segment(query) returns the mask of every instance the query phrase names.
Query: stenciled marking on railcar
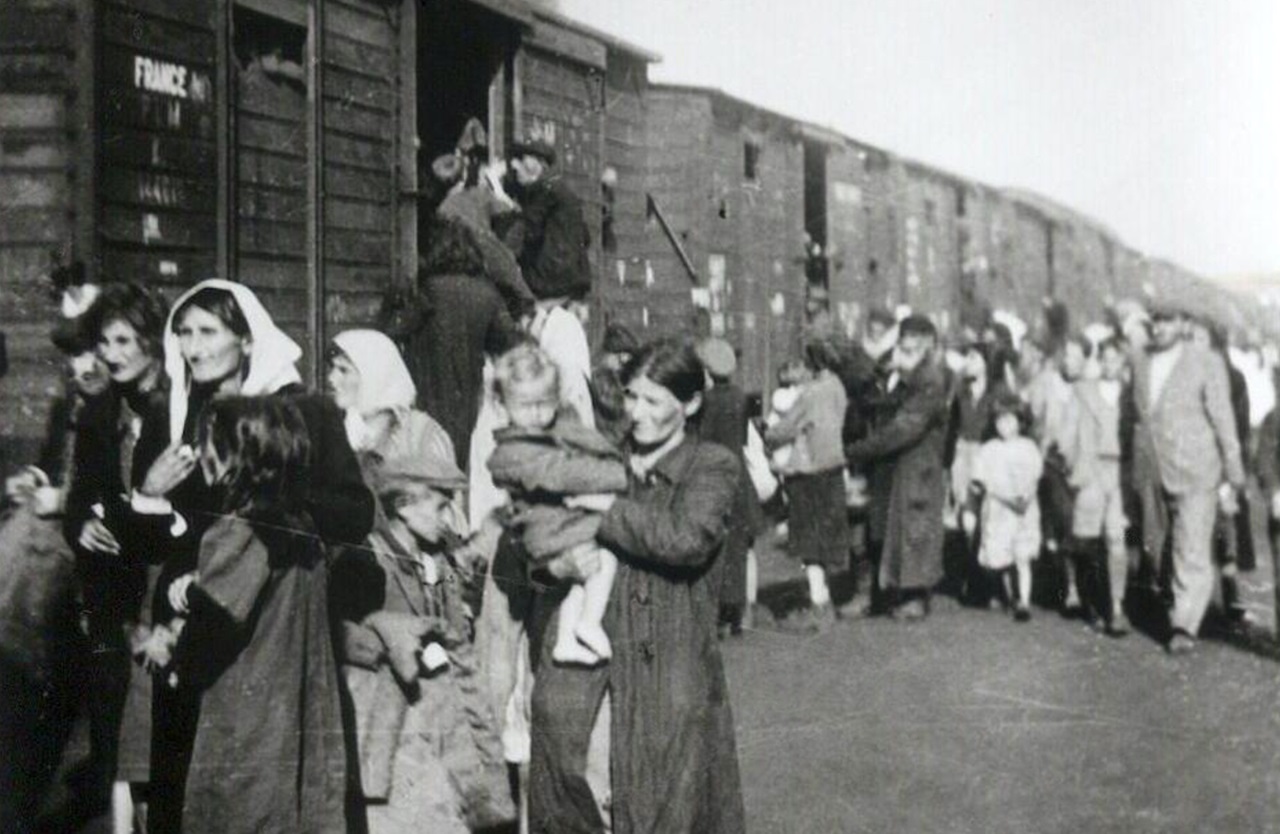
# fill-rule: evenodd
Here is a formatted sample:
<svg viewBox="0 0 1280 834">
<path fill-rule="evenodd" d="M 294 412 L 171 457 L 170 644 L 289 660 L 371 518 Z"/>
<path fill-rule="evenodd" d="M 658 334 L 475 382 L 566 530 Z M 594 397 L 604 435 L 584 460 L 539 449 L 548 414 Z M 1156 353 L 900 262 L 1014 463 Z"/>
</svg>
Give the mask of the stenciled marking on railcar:
<svg viewBox="0 0 1280 834">
<path fill-rule="evenodd" d="M 186 100 L 189 96 L 187 83 L 192 72 L 187 66 L 173 62 L 150 58 L 143 55 L 134 55 L 134 87 L 150 92 Z"/>
<path fill-rule="evenodd" d="M 143 172 L 136 174 L 136 190 L 137 198 L 140 202 L 167 207 L 178 207 L 186 204 L 190 196 L 185 183 L 179 179 L 166 174 Z"/>
</svg>

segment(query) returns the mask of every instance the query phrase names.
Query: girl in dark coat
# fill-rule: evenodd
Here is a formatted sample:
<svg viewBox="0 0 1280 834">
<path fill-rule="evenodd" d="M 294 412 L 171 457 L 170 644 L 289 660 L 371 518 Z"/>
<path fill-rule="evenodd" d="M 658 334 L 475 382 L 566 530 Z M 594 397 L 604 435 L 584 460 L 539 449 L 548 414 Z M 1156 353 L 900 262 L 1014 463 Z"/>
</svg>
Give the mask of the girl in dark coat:
<svg viewBox="0 0 1280 834">
<path fill-rule="evenodd" d="M 705 373 L 690 344 L 664 340 L 646 348 L 626 368 L 627 406 L 631 420 L 633 485 L 627 495 L 579 496 L 573 503 L 606 513 L 597 539 L 616 553 L 620 562 L 610 609 L 614 655 L 608 669 L 571 669 L 550 663 L 550 642 L 534 640 L 540 657 L 533 696 L 530 822 L 532 831 L 600 832 L 604 828 L 581 771 L 594 713 L 606 686 L 612 694 L 612 830 L 621 834 L 648 832 L 713 834 L 745 830 L 732 717 L 716 632 L 719 597 L 717 559 L 724 543 L 738 485 L 739 463 L 732 453 L 687 431 L 689 421 L 701 406 Z M 537 601 L 534 638 L 552 628 L 557 594 L 547 594 Z"/>
<path fill-rule="evenodd" d="M 169 599 L 187 616 L 174 652 L 173 676 L 202 695 L 186 790 L 181 823 L 186 834 L 253 832 L 345 832 L 346 766 L 336 664 L 330 635 L 325 554 L 302 497 L 310 451 L 309 431 L 297 407 L 281 399 L 229 397 L 213 402 L 201 416 L 198 443 L 203 478 L 219 497 L 221 513 L 200 539 L 197 577 L 174 586 Z"/>
</svg>

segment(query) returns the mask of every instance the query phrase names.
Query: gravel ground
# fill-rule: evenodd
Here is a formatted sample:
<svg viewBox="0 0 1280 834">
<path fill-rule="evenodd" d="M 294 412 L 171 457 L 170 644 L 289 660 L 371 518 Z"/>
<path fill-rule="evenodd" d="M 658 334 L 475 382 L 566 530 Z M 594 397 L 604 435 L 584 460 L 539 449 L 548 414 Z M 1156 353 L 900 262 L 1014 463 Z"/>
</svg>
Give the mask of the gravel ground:
<svg viewBox="0 0 1280 834">
<path fill-rule="evenodd" d="M 763 627 L 724 644 L 751 832 L 1203 832 L 1280 832 L 1280 674 L 1274 641 L 1265 632 L 1204 638 L 1191 656 L 1172 658 L 1147 633 L 1111 640 L 1053 612 L 1038 610 L 1030 623 L 1019 625 L 1000 612 L 967 609 L 943 598 L 927 621 L 911 624 L 879 619 L 840 623 L 823 635 L 794 635 Z M 760 574 L 774 601 L 796 596 L 799 567 L 776 547 L 764 547 Z M 1248 599 L 1268 633 L 1271 626 L 1269 569 L 1247 578 Z"/>
</svg>

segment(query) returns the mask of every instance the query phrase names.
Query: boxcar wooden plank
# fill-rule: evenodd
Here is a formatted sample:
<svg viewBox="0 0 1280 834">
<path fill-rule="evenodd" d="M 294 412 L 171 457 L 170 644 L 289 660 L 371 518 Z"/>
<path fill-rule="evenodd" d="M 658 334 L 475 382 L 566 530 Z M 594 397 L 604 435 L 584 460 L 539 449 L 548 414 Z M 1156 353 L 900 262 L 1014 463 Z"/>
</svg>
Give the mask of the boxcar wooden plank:
<svg viewBox="0 0 1280 834">
<path fill-rule="evenodd" d="M 326 227 L 387 233 L 392 227 L 392 216 L 390 205 L 332 198 L 326 201 L 324 215 Z"/>
<path fill-rule="evenodd" d="M 242 73 L 235 84 L 235 106 L 239 111 L 252 113 L 280 120 L 286 120 L 301 123 L 306 119 L 306 98 L 299 90 L 284 82 L 275 82 L 263 77 L 246 78 Z"/>
<path fill-rule="evenodd" d="M 216 212 L 216 184 L 208 179 L 198 179 L 166 173 L 117 167 L 108 167 L 101 172 L 98 184 L 100 199 L 121 204 L 201 212 L 212 214 Z"/>
<path fill-rule="evenodd" d="M 0 211 L 0 244 L 47 244 L 60 243 L 67 237 L 69 230 L 69 218 L 66 210 L 42 208 L 16 207 L 2 207 Z"/>
<path fill-rule="evenodd" d="M 341 229 L 326 229 L 324 255 L 326 259 L 346 263 L 391 264 L 391 235 Z"/>
<path fill-rule="evenodd" d="M 330 135 L 325 138 L 325 162 L 339 163 L 355 168 L 365 169 L 384 175 L 389 175 L 391 160 L 391 147 L 389 142 Z"/>
<path fill-rule="evenodd" d="M 129 243 L 141 244 L 162 248 L 172 247 L 183 248 L 212 248 L 216 242 L 216 222 L 212 215 L 173 211 L 161 211 L 114 205 L 106 205 L 103 210 L 100 230 L 105 239 Z"/>
<path fill-rule="evenodd" d="M 302 161 L 260 151 L 242 149 L 237 154 L 237 180 L 242 183 L 250 183 L 284 189 L 306 189 L 306 165 Z"/>
<path fill-rule="evenodd" d="M 27 129 L 60 128 L 65 127 L 65 104 L 63 95 L 18 93 L 0 93 L 0 129 Z"/>
<path fill-rule="evenodd" d="M 99 18 L 102 38 L 105 43 L 128 50 L 162 56 L 176 61 L 210 67 L 215 62 L 215 41 L 212 29 L 195 28 L 167 21 L 151 14 L 138 12 L 113 5 L 105 5 Z"/>
<path fill-rule="evenodd" d="M 351 326 L 372 324 L 376 321 L 382 301 L 381 293 L 334 292 L 326 295 L 325 302 L 325 319 L 331 325 L 342 325 Z"/>
<path fill-rule="evenodd" d="M 307 237 L 305 223 L 294 222 L 290 223 L 254 218 L 240 217 L 237 223 L 237 248 L 242 253 L 248 253 L 305 257 Z"/>
<path fill-rule="evenodd" d="M 305 191 L 268 189 L 248 184 L 240 184 L 236 190 L 236 212 L 241 217 L 286 222 L 305 223 L 308 215 L 308 201 Z"/>
<path fill-rule="evenodd" d="M 333 197 L 346 197 L 374 202 L 387 203 L 391 196 L 391 185 L 389 177 L 371 176 L 369 171 L 351 168 L 338 164 L 326 164 L 323 173 L 326 192 Z"/>
<path fill-rule="evenodd" d="M 250 148 L 305 160 L 307 156 L 307 130 L 304 122 L 280 118 L 262 116 L 249 112 L 242 112 L 237 119 L 237 143 L 240 148 Z"/>
<path fill-rule="evenodd" d="M 305 288 L 308 281 L 308 269 L 305 260 L 278 258 L 272 258 L 256 255 L 244 255 L 237 259 L 237 273 L 241 281 L 255 287 L 279 290 Z"/>
<path fill-rule="evenodd" d="M 392 134 L 393 124 L 392 115 L 383 111 L 369 108 L 354 102 L 325 99 L 324 106 L 324 122 L 326 133 L 337 133 L 387 141 Z"/>
<path fill-rule="evenodd" d="M 141 248 L 131 249 L 113 245 L 109 255 L 102 257 L 101 268 L 103 277 L 109 280 L 135 280 L 154 285 L 188 286 L 192 283 L 216 275 L 216 260 L 213 252 L 158 251 Z"/>
<path fill-rule="evenodd" d="M 331 1 L 326 3 L 325 22 L 325 34 L 332 33 L 366 44 L 386 48 L 390 48 L 394 41 L 394 29 L 388 17 L 383 13 L 359 11 L 347 5 Z"/>
<path fill-rule="evenodd" d="M 0 51 L 8 53 L 55 52 L 72 52 L 71 36 L 73 32 L 72 16 L 67 9 L 32 9 L 15 3 L 0 9 Z"/>
<path fill-rule="evenodd" d="M 118 125 L 104 127 L 100 130 L 101 148 L 104 156 L 114 164 L 211 177 L 216 165 L 216 143 L 174 136 L 162 133 L 137 130 Z"/>
<path fill-rule="evenodd" d="M 57 53 L 12 54 L 0 54 L 0 88 L 10 93 L 31 93 L 62 92 L 67 88 L 73 67 L 71 55 Z"/>
<path fill-rule="evenodd" d="M 366 107 L 390 113 L 394 106 L 394 92 L 388 79 L 376 78 L 352 73 L 331 64 L 326 69 L 324 81 L 324 94 L 326 99 L 347 102 L 354 102 Z"/>
<path fill-rule="evenodd" d="M 381 79 L 391 79 L 394 68 L 394 55 L 389 49 L 364 43 L 335 32 L 327 34 L 324 45 L 324 57 L 327 64 L 355 73 Z"/>
<path fill-rule="evenodd" d="M 152 16 L 194 27 L 210 29 L 215 25 L 216 5 L 208 0 L 112 0 L 111 5 L 129 9 Z"/>
<path fill-rule="evenodd" d="M 65 172 L 48 172 L 26 171 L 14 172 L 0 171 L 0 197 L 5 207 L 58 207 L 68 205 L 68 184 Z"/>
<path fill-rule="evenodd" d="M 381 292 L 388 286 L 391 274 L 389 265 L 350 264 L 325 260 L 325 279 L 326 289 L 334 291 L 346 291 L 359 290 L 369 292 Z"/>
</svg>

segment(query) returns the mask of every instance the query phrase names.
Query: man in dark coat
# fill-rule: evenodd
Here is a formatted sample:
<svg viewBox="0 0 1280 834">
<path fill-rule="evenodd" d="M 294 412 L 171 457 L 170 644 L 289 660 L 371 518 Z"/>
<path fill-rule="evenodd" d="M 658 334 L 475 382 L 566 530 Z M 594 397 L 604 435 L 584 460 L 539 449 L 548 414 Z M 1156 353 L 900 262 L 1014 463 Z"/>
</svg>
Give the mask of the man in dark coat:
<svg viewBox="0 0 1280 834">
<path fill-rule="evenodd" d="M 514 143 L 510 160 L 518 185 L 515 195 L 523 212 L 509 231 L 507 241 L 516 253 L 526 283 L 538 299 L 578 298 L 587 294 L 591 287 L 591 272 L 588 256 L 590 237 L 584 217 L 581 201 L 555 172 L 556 153 L 549 143 L 538 140 Z"/>
<path fill-rule="evenodd" d="M 880 587 L 893 594 L 901 604 L 896 613 L 911 620 L 927 615 L 930 590 L 942 576 L 943 513 L 946 485 L 943 459 L 948 417 L 945 380 L 933 359 L 937 333 L 932 323 L 924 316 L 910 316 L 901 322 L 893 362 L 897 381 L 891 392 L 897 404 L 891 415 L 862 439 L 848 446 L 845 452 L 851 465 L 892 468 L 886 483 L 873 478 L 871 506 L 872 547 L 880 550 L 878 571 Z"/>
</svg>

